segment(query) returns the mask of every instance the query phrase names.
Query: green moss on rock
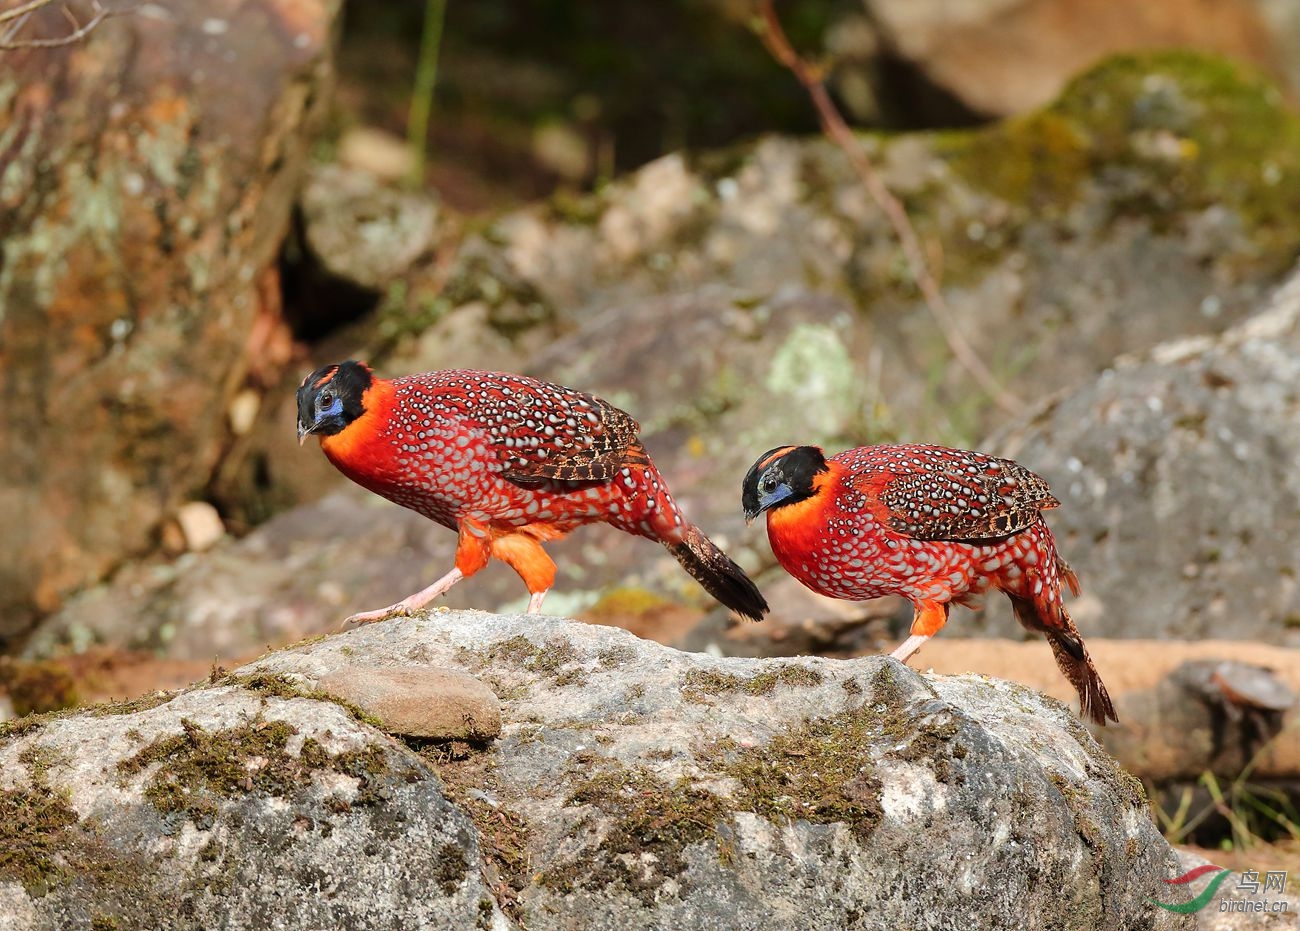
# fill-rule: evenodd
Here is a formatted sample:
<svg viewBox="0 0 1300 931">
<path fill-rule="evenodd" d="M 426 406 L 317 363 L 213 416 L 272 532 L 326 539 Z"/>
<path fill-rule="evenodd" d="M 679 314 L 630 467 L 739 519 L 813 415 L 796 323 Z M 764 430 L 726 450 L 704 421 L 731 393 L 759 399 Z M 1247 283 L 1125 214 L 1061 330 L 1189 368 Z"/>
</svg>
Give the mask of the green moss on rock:
<svg viewBox="0 0 1300 931">
<path fill-rule="evenodd" d="M 683 696 L 688 701 L 698 703 L 706 702 L 709 696 L 731 693 L 742 693 L 753 696 L 772 695 L 779 686 L 798 687 L 811 687 L 819 685 L 824 681 L 824 674 L 816 668 L 797 664 L 783 664 L 777 668 L 747 677 L 711 670 L 691 670 L 685 676 L 681 687 Z"/>
<path fill-rule="evenodd" d="M 328 769 L 357 778 L 360 783 L 356 804 L 375 800 L 365 793 L 373 790 L 373 779 L 388 772 L 388 762 L 380 747 L 368 747 L 335 755 L 328 754 L 315 738 L 305 738 L 297 754 L 289 752 L 288 744 L 297 731 L 285 721 L 255 721 L 237 728 L 209 731 L 188 720 L 181 720 L 182 732 L 157 739 L 134 755 L 118 762 L 117 769 L 124 778 L 134 776 L 156 766 L 144 790 L 145 798 L 164 816 L 181 816 L 207 828 L 217 817 L 220 800 L 247 795 L 287 797 L 310 783 L 319 770 Z"/>
<path fill-rule="evenodd" d="M 991 129 L 970 135 L 949 135 L 943 139 L 953 151 L 950 163 L 955 171 L 966 180 L 1006 201 L 1036 210 L 1065 208 L 1073 204 L 1092 168 L 1088 137 L 1072 121 L 1049 109 L 1010 119 Z"/>
<path fill-rule="evenodd" d="M 517 895 L 530 883 L 534 872 L 529 846 L 530 834 L 527 820 L 511 806 L 512 800 L 497 776 L 493 757 L 489 754 L 447 753 L 445 746 L 432 741 L 415 744 L 416 752 L 433 766 L 442 780 L 446 796 L 474 822 L 482 861 L 481 869 L 502 911 L 518 923 L 522 923 L 522 905 Z M 480 905 L 480 922 L 491 920 L 492 900 L 481 900 Z"/>
<path fill-rule="evenodd" d="M 861 840 L 872 834 L 882 815 L 881 785 L 868 749 L 881 737 L 883 718 L 877 710 L 864 706 L 827 718 L 811 720 L 777 734 L 768 744 L 753 748 L 723 747 L 728 758 L 721 768 L 740 785 L 733 798 L 733 808 L 753 812 L 777 823 L 801 820 L 821 824 L 843 823 Z"/>
<path fill-rule="evenodd" d="M 614 625 L 619 621 L 641 618 L 661 611 L 676 604 L 658 594 L 643 588 L 625 586 L 615 588 L 604 593 L 591 607 L 584 610 L 583 617 L 601 623 L 609 623 Z"/>
<path fill-rule="evenodd" d="M 77 893 L 98 904 L 97 927 L 157 927 L 158 916 L 170 913 L 161 895 L 151 884 L 157 868 L 148 856 L 124 850 L 100 838 L 95 821 L 81 819 L 63 792 L 38 782 L 27 787 L 0 791 L 0 882 L 18 882 L 32 897 L 40 897 L 62 887 L 76 883 L 85 891 Z"/>
<path fill-rule="evenodd" d="M 494 645 L 483 658 L 484 665 L 493 662 L 508 662 L 519 666 L 531 673 L 552 679 L 559 686 L 582 684 L 585 680 L 585 673 L 578 665 L 584 660 L 571 642 L 563 637 L 553 637 L 540 646 L 521 634 Z"/>
<path fill-rule="evenodd" d="M 456 843 L 446 842 L 435 853 L 437 864 L 434 870 L 434 876 L 445 895 L 453 895 L 466 878 L 469 872 L 468 863 L 461 848 Z"/>
<path fill-rule="evenodd" d="M 70 762 L 68 756 L 61 751 L 45 746 L 33 741 L 20 752 L 17 758 L 19 762 L 27 767 L 30 781 L 35 784 L 45 784 L 50 768 Z"/>
<path fill-rule="evenodd" d="M 0 791 L 0 880 L 20 882 L 30 895 L 43 895 L 52 887 L 66 881 L 69 876 L 69 867 L 59 852 L 66 843 L 66 832 L 81 820 L 63 796 L 42 784 L 29 788 Z"/>
<path fill-rule="evenodd" d="M 1066 719 L 1066 730 L 1088 757 L 1086 773 L 1089 779 L 1101 782 L 1126 807 L 1134 810 L 1146 808 L 1149 804 L 1144 784 L 1140 779 L 1123 768 L 1096 740 L 1082 723 L 1071 714 Z"/>
<path fill-rule="evenodd" d="M 1279 90 L 1245 65 L 1191 51 L 1166 50 L 1112 56 L 1071 83 L 1053 105 L 974 133 L 951 133 L 938 138 L 937 147 L 956 174 L 972 185 L 1037 215 L 1060 215 L 1080 200 L 1089 181 L 1102 185 L 1116 214 L 1141 215 L 1158 229 L 1214 204 L 1240 215 L 1244 232 L 1259 250 L 1259 260 L 1280 267 L 1291 260 L 1300 231 L 1300 118 L 1288 108 Z"/>
<path fill-rule="evenodd" d="M 599 811 L 610 827 L 596 847 L 553 863 L 541 874 L 541 884 L 560 892 L 583 888 L 599 890 L 612 887 L 624 890 L 648 905 L 653 903 L 656 891 L 667 879 L 680 877 L 686 866 L 684 851 L 692 845 L 711 842 L 718 846 L 720 856 L 724 846 L 718 842 L 718 826 L 729 817 L 725 799 L 684 779 L 669 782 L 644 769 L 632 769 L 609 760 L 596 774 L 581 778 L 566 801 L 567 806 L 589 806 Z M 588 836 L 593 818 L 581 817 L 568 831 L 576 839 Z"/>
</svg>

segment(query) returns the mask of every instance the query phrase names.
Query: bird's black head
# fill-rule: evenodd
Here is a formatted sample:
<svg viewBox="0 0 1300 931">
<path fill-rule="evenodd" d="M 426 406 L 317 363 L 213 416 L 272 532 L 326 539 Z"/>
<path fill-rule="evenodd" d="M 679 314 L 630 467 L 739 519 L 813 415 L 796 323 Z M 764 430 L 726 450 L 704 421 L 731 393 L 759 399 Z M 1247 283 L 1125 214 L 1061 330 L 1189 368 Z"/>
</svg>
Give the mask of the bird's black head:
<svg viewBox="0 0 1300 931">
<path fill-rule="evenodd" d="M 822 449 L 812 446 L 783 446 L 770 450 L 758 458 L 745 477 L 742 487 L 742 505 L 747 521 L 751 521 L 761 513 L 775 507 L 785 506 L 805 499 L 815 494 L 814 479 L 819 474 L 829 470 Z"/>
<path fill-rule="evenodd" d="M 339 364 L 324 366 L 307 376 L 297 389 L 298 422 L 297 427 L 300 444 L 309 435 L 327 436 L 339 433 L 364 413 L 363 396 L 373 381 L 371 370 L 363 363 L 350 360 Z"/>
</svg>

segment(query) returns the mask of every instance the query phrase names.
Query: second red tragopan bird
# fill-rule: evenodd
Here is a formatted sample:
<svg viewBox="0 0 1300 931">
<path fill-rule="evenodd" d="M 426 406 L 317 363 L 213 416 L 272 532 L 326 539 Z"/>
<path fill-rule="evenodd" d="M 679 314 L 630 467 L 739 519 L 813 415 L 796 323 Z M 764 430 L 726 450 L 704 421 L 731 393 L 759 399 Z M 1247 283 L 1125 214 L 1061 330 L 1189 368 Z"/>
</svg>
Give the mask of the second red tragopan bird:
<svg viewBox="0 0 1300 931">
<path fill-rule="evenodd" d="M 1006 593 L 1022 626 L 1046 635 L 1059 667 L 1079 693 L 1082 713 L 1098 723 L 1117 719 L 1112 703 L 1061 597 L 1061 580 L 1077 595 L 1077 577 L 1061 558 L 1041 512 L 1059 505 L 1042 478 L 1015 462 L 973 452 L 926 445 L 884 445 L 855 448 L 827 458 L 819 447 L 785 446 L 768 451 L 752 466 L 743 483 L 742 504 L 748 520 L 766 511 L 770 544 L 780 564 L 812 591 L 835 598 L 857 600 L 900 594 L 916 609 L 909 638 L 892 654 L 903 662 L 946 623 L 951 602 L 973 607 L 990 586 Z"/>
<path fill-rule="evenodd" d="M 352 616 L 349 621 L 362 622 L 421 608 L 496 557 L 514 568 L 530 591 L 529 613 L 538 612 L 556 574 L 556 566 L 540 545 L 562 537 L 583 524 L 606 523 L 628 533 L 660 542 L 711 595 L 738 614 L 758 620 L 769 608 L 747 575 L 682 514 L 637 436 L 640 427 L 630 415 L 595 396 L 520 375 L 453 369 L 383 380 L 360 362 L 349 361 L 316 370 L 304 380 L 297 391 L 299 439 L 318 434 L 326 457 L 344 474 L 365 488 L 459 532 L 455 567 L 432 585 L 389 607 Z"/>
</svg>

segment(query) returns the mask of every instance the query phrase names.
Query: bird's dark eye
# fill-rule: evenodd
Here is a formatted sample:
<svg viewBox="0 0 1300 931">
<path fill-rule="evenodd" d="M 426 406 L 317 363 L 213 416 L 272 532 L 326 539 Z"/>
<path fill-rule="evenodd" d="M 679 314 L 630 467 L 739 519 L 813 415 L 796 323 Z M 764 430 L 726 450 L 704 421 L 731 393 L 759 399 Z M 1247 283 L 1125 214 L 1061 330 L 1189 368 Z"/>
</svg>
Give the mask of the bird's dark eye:
<svg viewBox="0 0 1300 931">
<path fill-rule="evenodd" d="M 760 481 L 759 488 L 760 492 L 764 494 L 770 494 L 776 490 L 777 484 L 776 479 L 770 476 L 766 476 Z"/>
<path fill-rule="evenodd" d="M 332 405 L 334 398 L 330 392 L 324 392 L 318 398 L 320 408 L 326 408 Z"/>
</svg>

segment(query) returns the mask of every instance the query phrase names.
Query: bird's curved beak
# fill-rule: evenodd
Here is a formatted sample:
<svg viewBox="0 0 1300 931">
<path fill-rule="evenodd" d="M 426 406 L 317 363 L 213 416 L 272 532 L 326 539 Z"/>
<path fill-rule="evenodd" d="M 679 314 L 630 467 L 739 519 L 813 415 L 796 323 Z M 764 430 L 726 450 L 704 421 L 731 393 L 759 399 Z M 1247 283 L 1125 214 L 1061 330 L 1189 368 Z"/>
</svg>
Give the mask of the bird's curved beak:
<svg viewBox="0 0 1300 931">
<path fill-rule="evenodd" d="M 300 447 L 304 444 L 306 439 L 312 433 L 312 428 L 303 424 L 300 420 L 297 426 L 297 434 Z"/>
</svg>

